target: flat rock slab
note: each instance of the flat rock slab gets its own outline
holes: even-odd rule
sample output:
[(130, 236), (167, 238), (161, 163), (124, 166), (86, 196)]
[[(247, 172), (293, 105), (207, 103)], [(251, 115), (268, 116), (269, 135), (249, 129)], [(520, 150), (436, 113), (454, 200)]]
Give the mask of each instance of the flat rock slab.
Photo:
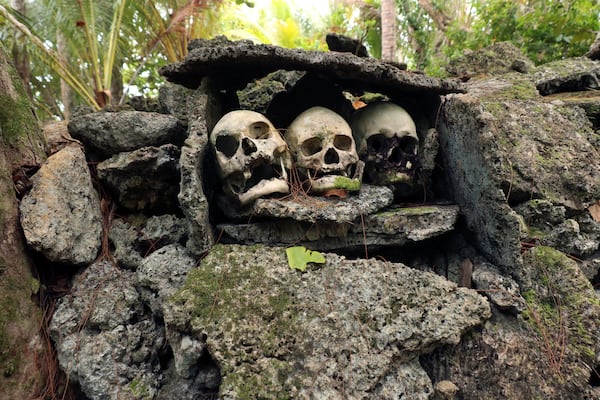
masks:
[(310, 51), (298, 49), (288, 49), (271, 45), (255, 44), (248, 40), (230, 41), (222, 36), (211, 40), (198, 39), (190, 43), (188, 55), (182, 62), (168, 65), (161, 69), (160, 73), (170, 81), (191, 88), (197, 88), (203, 76), (227, 77), (221, 81), (219, 85), (229, 85), (233, 88), (240, 88), (248, 82), (280, 69), (319, 72), (339, 81), (362, 83), (384, 91), (395, 90), (413, 93), (445, 94), (466, 91), (459, 82), (429, 77), (425, 75), (402, 70), (393, 65), (370, 58), (362, 58), (349, 53)]
[(358, 246), (377, 246), (398, 245), (425, 240), (453, 230), (459, 213), (459, 207), (452, 205), (445, 206), (434, 205), (421, 207), (397, 208), (366, 216), (361, 220), (360, 215), (353, 223), (319, 222), (314, 223), (290, 220), (280, 221), (271, 221), (242, 224), (217, 224), (217, 230), (221, 232), (221, 241), (248, 244), (264, 243), (284, 246), (300, 244), (315, 250), (333, 250)]
[(258, 199), (248, 208), (238, 211), (223, 198), (219, 202), (219, 206), (228, 218), (236, 219), (254, 216), (277, 218), (287, 218), (299, 221), (313, 222), (322, 221), (330, 221), (340, 223), (351, 223), (362, 215), (365, 216), (378, 211), (392, 204), (394, 197), (392, 190), (382, 186), (362, 185), (360, 192), (356, 194), (350, 194), (345, 198), (330, 198), (300, 194), (287, 196), (281, 199)]
[(473, 290), (459, 287), (440, 276), (412, 269), (403, 265), (372, 259), (349, 260), (335, 254), (324, 254), (327, 263), (303, 272), (289, 268), (285, 249), (263, 246), (215, 245), (198, 267), (191, 270), (183, 287), (165, 306), (165, 320), (167, 329), (184, 332), (204, 342), (208, 351), (220, 367), (222, 378), (219, 395), (223, 399), (267, 398), (362, 399), (427, 399), (432, 392), (432, 383), (425, 378), (417, 361), (419, 356), (439, 346), (458, 343), (463, 333), (490, 317), (490, 308), (485, 298)]

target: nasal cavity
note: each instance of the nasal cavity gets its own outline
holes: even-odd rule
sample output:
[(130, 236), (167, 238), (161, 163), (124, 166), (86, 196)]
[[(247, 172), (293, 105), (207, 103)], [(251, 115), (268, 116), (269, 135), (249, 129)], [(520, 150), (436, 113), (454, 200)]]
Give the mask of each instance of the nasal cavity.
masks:
[(245, 155), (249, 155), (257, 151), (257, 148), (253, 141), (248, 138), (244, 138), (242, 141), (242, 148)]
[(329, 148), (331, 149), (328, 149), (325, 155), (324, 160), (325, 164), (335, 164), (339, 163), (339, 157), (337, 152), (333, 148)]

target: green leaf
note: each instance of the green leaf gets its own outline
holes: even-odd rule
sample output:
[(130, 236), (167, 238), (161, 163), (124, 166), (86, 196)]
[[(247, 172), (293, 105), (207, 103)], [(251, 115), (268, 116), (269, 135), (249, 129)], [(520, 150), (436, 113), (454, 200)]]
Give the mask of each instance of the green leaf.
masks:
[(286, 252), (289, 266), (293, 269), (297, 269), (301, 271), (305, 271), (308, 263), (311, 262), (321, 264), (325, 264), (325, 259), (323, 255), (317, 251), (313, 251), (309, 250), (302, 246), (294, 246), (286, 249)]

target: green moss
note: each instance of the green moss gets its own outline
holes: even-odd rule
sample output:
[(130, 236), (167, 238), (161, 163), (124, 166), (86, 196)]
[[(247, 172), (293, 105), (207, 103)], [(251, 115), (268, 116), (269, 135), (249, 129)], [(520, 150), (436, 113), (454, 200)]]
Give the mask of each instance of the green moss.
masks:
[[(231, 332), (236, 339), (223, 345), (218, 350), (221, 359), (232, 360), (245, 365), (241, 368), (224, 363), (220, 365), (223, 376), (222, 388), (229, 387), (236, 391), (241, 399), (286, 398), (289, 391), (286, 383), (291, 371), (292, 362), (303, 350), (293, 338), (303, 335), (297, 331), (298, 312), (293, 298), (282, 283), (269, 277), (264, 266), (264, 246), (245, 246), (243, 260), (232, 246), (215, 245), (208, 256), (202, 260), (199, 266), (190, 272), (181, 290), (170, 299), (188, 312), (192, 329), (210, 337), (219, 332)], [(248, 257), (257, 259), (254, 265), (248, 266)], [(255, 365), (259, 358), (268, 364)], [(290, 270), (286, 268), (295, 279), (301, 279)], [(241, 343), (244, 337), (252, 343)], [(236, 374), (240, 369), (243, 373)]]
[(145, 383), (138, 379), (133, 379), (128, 386), (129, 390), (135, 399), (151, 399), (152, 397), (150, 389)]
[(342, 189), (350, 191), (356, 191), (360, 190), (361, 184), (360, 180), (356, 179), (346, 178), (348, 177), (337, 176), (334, 180), (334, 184), (335, 188), (340, 189)]

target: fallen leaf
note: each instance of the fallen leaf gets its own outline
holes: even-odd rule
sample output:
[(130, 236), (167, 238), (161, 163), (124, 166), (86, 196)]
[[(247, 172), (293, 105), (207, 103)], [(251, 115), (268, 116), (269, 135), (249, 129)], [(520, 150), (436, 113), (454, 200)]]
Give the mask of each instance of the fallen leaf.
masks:
[(313, 251), (309, 250), (302, 246), (296, 246), (292, 247), (286, 248), (286, 253), (288, 260), (289, 266), (293, 269), (297, 269), (301, 271), (305, 271), (309, 262), (321, 264), (325, 264), (325, 259), (323, 255), (317, 251)]
[(355, 111), (361, 108), (366, 107), (367, 104), (360, 100), (355, 100), (352, 104), (352, 105)]
[(323, 196), (328, 198), (335, 197), (342, 199), (347, 197), (348, 195), (348, 191), (344, 189), (331, 189), (327, 191), (323, 194)]
[(588, 209), (591, 215), (592, 219), (596, 222), (600, 222), (600, 201), (598, 201), (598, 202), (589, 207)]

